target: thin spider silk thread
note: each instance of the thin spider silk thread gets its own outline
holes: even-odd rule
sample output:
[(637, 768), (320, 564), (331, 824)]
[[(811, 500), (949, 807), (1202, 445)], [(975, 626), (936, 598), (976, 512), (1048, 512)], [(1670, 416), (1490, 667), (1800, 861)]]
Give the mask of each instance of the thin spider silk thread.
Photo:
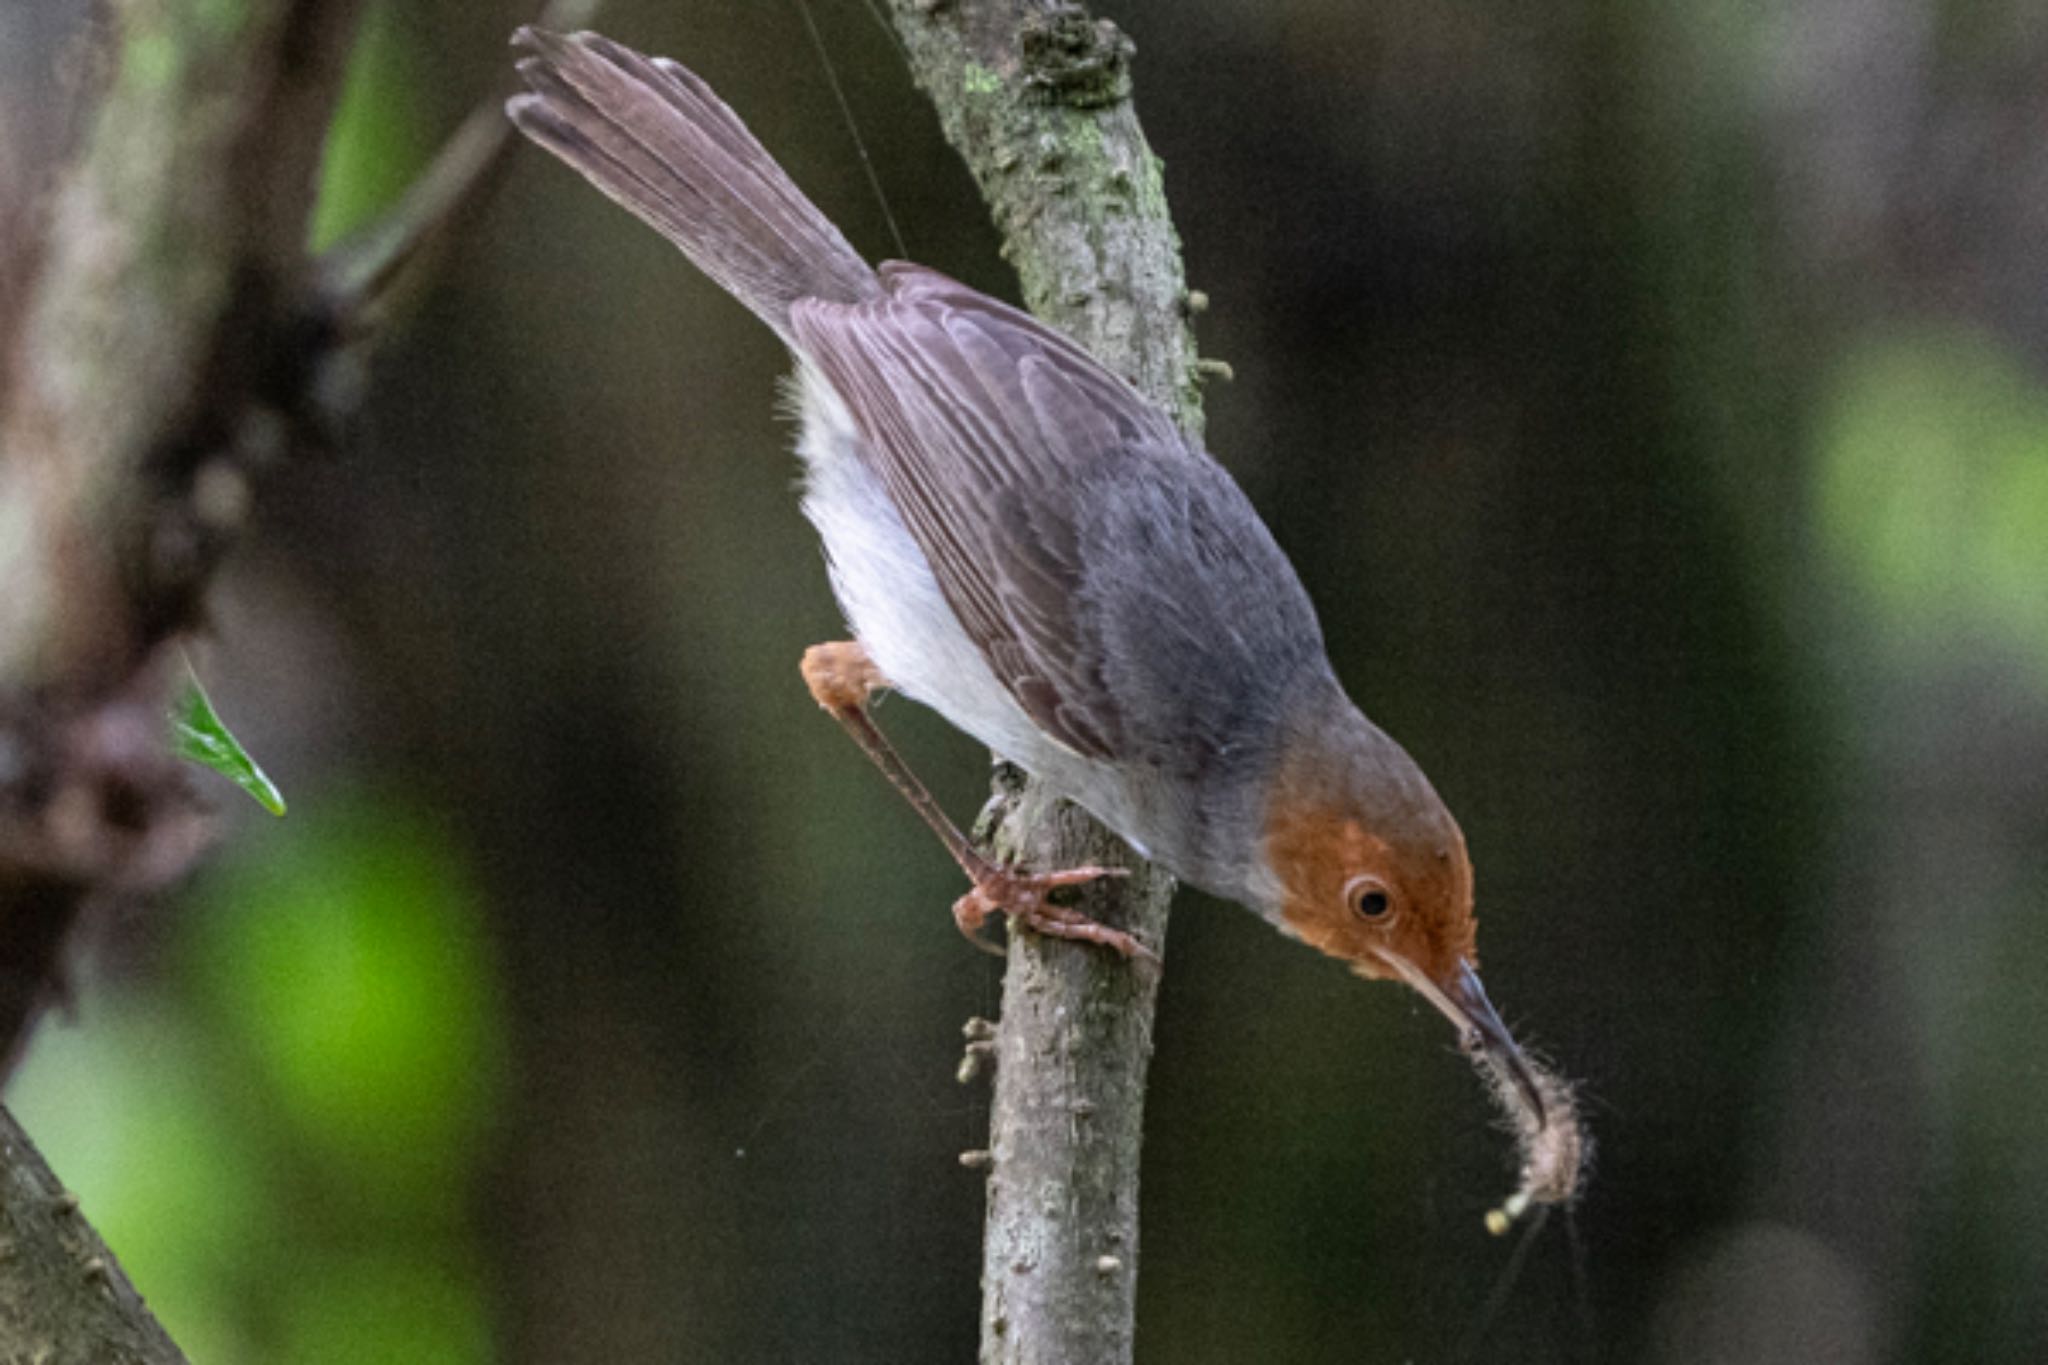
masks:
[(794, 0), (812, 45), (820, 60), (827, 82), (855, 148), (864, 173), (883, 215), (900, 259), (908, 259), (910, 255), (871, 158), (824, 42), (808, 0)]
[(1547, 1222), (1551, 1205), (1539, 1204), (1524, 1226), (1523, 1232), (1482, 1308), (1474, 1325), (1451, 1358), (1462, 1365), (1476, 1360), (1478, 1349), (1498, 1319), (1523, 1271), (1535, 1242)]

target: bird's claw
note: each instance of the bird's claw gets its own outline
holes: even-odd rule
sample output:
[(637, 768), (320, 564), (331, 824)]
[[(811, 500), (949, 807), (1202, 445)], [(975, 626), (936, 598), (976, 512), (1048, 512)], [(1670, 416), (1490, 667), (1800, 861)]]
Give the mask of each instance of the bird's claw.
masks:
[(1044, 873), (1028, 873), (991, 866), (953, 906), (954, 920), (964, 935), (983, 950), (1002, 956), (1006, 950), (982, 937), (980, 931), (990, 916), (999, 913), (1043, 935), (1097, 944), (1114, 950), (1127, 959), (1141, 958), (1157, 963), (1157, 955), (1131, 934), (1102, 924), (1075, 909), (1051, 903), (1046, 897), (1052, 890), (1130, 875), (1127, 868), (1089, 866)]

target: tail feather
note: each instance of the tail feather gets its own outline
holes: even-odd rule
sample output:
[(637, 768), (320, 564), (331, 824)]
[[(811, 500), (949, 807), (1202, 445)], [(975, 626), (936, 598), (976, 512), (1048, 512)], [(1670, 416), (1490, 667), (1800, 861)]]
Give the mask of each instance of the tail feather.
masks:
[(790, 307), (800, 299), (814, 297), (849, 303), (880, 295), (878, 278), (840, 233), (800, 191), (732, 111), (695, 75), (673, 61), (649, 58), (593, 33), (562, 35), (528, 27), (515, 34), (514, 45), (532, 53), (518, 64), (531, 92), (512, 98), (507, 111), (518, 128), (677, 245), (692, 262), (790, 341)]

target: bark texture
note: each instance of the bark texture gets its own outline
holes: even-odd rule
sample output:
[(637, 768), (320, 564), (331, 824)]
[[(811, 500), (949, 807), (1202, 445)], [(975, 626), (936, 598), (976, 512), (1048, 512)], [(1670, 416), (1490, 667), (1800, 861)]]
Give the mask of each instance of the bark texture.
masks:
[[(1157, 161), (1131, 107), (1130, 40), (1077, 5), (1040, 0), (896, 0), (895, 15), (913, 70), (988, 201), (1030, 310), (1065, 331), (1172, 413), (1185, 431), (1199, 433), (1200, 405), (1186, 285)], [(1012, 936), (997, 1041), (984, 1254), (981, 1358), (985, 1365), (1114, 1365), (1132, 1359), (1138, 1243), (1139, 1164), (1146, 1068), (1150, 1059), (1159, 970), (1091, 947), (1020, 934)], [(980, 831), (1001, 856), (1035, 869), (1098, 864), (1133, 868), (1130, 878), (1093, 887), (1082, 903), (1089, 914), (1128, 929), (1163, 955), (1172, 878), (1145, 864), (1101, 825), (1008, 765), (998, 765), (993, 798)]]
[(151, 1314), (102, 1241), (79, 1214), (77, 1200), (65, 1191), (10, 1114), (0, 1107), (0, 1248), (0, 1359), (48, 1365), (181, 1365), (186, 1359)]

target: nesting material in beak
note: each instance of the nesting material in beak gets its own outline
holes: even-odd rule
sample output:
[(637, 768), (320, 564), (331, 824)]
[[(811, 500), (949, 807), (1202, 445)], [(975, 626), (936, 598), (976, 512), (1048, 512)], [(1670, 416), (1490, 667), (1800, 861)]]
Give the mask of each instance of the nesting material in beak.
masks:
[(1460, 959), (1454, 973), (1442, 983), (1432, 979), (1413, 963), (1391, 952), (1380, 956), (1458, 1028), (1462, 1046), (1479, 1067), (1515, 1129), (1522, 1161), (1519, 1188), (1499, 1207), (1487, 1213), (1488, 1230), (1500, 1236), (1531, 1206), (1566, 1203), (1578, 1192), (1590, 1147), (1580, 1123), (1570, 1087), (1560, 1078), (1526, 1058), (1491, 1005), (1472, 966)]

